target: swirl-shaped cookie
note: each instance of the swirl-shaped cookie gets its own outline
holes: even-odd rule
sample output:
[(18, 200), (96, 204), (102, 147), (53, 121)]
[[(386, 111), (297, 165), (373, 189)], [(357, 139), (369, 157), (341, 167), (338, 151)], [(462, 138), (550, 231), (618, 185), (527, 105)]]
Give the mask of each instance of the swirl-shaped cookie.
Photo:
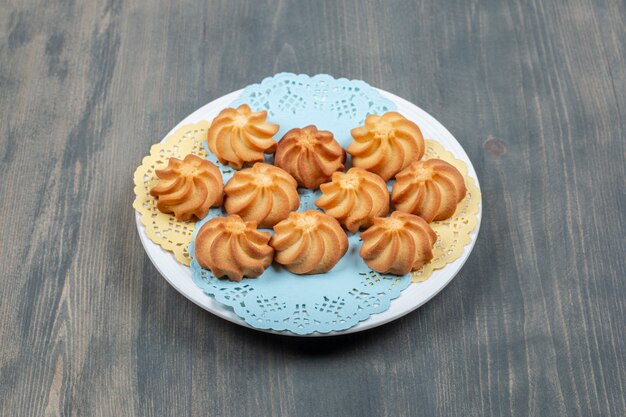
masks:
[(396, 181), (392, 189), (392, 200), (397, 210), (417, 215), (423, 218), (428, 222), (450, 218), (454, 213), (458, 204), (465, 196), (467, 192), (463, 176), (454, 166), (442, 160), (436, 159), (430, 159), (425, 161), (416, 161), (396, 175)]
[(276, 141), (272, 138), (279, 131), (279, 125), (266, 122), (267, 116), (267, 111), (252, 112), (248, 105), (243, 104), (236, 108), (227, 108), (221, 111), (213, 121), (207, 135), (208, 146), (212, 153), (216, 155), (221, 163), (226, 164), (236, 169), (240, 169), (244, 163), (263, 162), (265, 153), (273, 153), (276, 148)]
[(347, 152), (351, 154), (353, 166), (362, 168), (377, 174), (387, 181), (413, 161), (418, 160), (423, 156), (425, 149), (424, 140), (421, 131), (417, 125), (397, 112), (387, 112), (381, 116), (375, 115), (369, 115), (365, 120), (365, 125), (351, 130), (354, 141), (347, 147)]
[(345, 173), (336, 171), (332, 176), (332, 182), (320, 185), (322, 195), (314, 204), (323, 209), (326, 213), (335, 218), (350, 232), (354, 233), (362, 227), (369, 227), (374, 217), (385, 216), (389, 209), (389, 193), (385, 182), (377, 175), (360, 168), (352, 168)]
[(268, 243), (271, 235), (267, 232), (259, 232), (256, 228), (256, 222), (245, 222), (238, 215), (231, 215), (227, 217), (217, 217), (210, 220), (201, 227), (196, 236), (194, 254), (197, 261), (203, 268), (208, 269), (218, 278), (226, 277), (230, 280), (238, 282), (244, 277), (258, 277), (272, 262), (274, 250)]
[(348, 239), (340, 224), (335, 218), (315, 210), (309, 210), (304, 212), (291, 212), (289, 217), (274, 226), (275, 232), (270, 241), (270, 245), (276, 250), (275, 261), (283, 265), (290, 271), (297, 274), (312, 274), (325, 273), (332, 269), (346, 252), (348, 248)]
[(253, 167), (241, 170), (235, 173), (227, 183), (224, 188), (226, 196), (224, 206), (228, 214), (237, 214), (247, 221), (256, 221), (260, 228), (270, 228), (288, 216), (291, 211), (296, 210), (299, 206), (299, 197), (297, 191), (297, 183), (292, 176), (280, 168), (264, 163), (256, 163)]
[(426, 263), (433, 259), (433, 246), (437, 238), (432, 228), (420, 217), (411, 214), (394, 211), (389, 218), (374, 218), (373, 225), (361, 234), (362, 244), (360, 255), (370, 268), (380, 273), (388, 274), (403, 275), (420, 268)]
[(300, 186), (312, 189), (318, 188), (320, 184), (330, 181), (332, 174), (337, 171), (343, 171), (346, 155), (344, 150), (334, 138), (332, 131), (318, 130), (315, 126), (311, 125), (301, 129), (295, 128), (287, 132), (278, 144), (275, 155), (275, 165), (280, 167), (292, 175)]
[(150, 194), (156, 198), (157, 209), (164, 213), (173, 213), (177, 220), (186, 221), (196, 218), (203, 218), (208, 214), (210, 207), (221, 205), (223, 197), (223, 180), (219, 169), (211, 162), (197, 156), (189, 154), (182, 160), (175, 158), (169, 159), (167, 168), (154, 170), (159, 179), (155, 186), (150, 190)]

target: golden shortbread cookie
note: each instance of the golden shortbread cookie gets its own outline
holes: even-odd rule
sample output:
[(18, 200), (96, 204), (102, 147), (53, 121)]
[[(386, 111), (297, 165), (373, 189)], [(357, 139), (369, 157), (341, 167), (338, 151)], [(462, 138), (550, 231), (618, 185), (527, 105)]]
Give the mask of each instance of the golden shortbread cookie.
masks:
[(297, 182), (291, 175), (282, 169), (275, 166), (263, 163), (256, 163), (253, 167), (237, 171), (225, 185), (224, 190), (226, 195), (224, 205), (225, 210), (230, 214), (236, 214), (240, 216), (246, 221), (256, 221), (260, 228), (270, 228), (288, 216), (290, 212), (296, 210), (299, 206), (299, 197), (297, 191)]
[(416, 161), (396, 175), (396, 181), (392, 189), (392, 200), (397, 210), (417, 215), (423, 218), (428, 222), (448, 219), (455, 213), (458, 203), (463, 200), (467, 191), (463, 176), (454, 166), (440, 159), (431, 159), (424, 161)]
[(420, 217), (406, 213), (395, 211), (388, 217), (374, 219), (373, 225), (361, 234), (362, 244), (360, 255), (370, 268), (380, 273), (388, 274), (403, 275), (418, 269), (428, 262), (433, 259), (433, 246), (437, 238), (432, 228)]
[(310, 210), (303, 212), (291, 212), (289, 217), (274, 226), (275, 232), (270, 241), (270, 245), (276, 250), (275, 261), (283, 265), (290, 271), (297, 274), (315, 274), (329, 272), (344, 255), (348, 248), (348, 239), (339, 222), (331, 216), (315, 210)]
[(213, 121), (207, 135), (208, 146), (212, 153), (216, 155), (222, 164), (227, 164), (233, 168), (240, 169), (245, 163), (262, 162), (264, 158), (264, 153), (273, 153), (276, 148), (276, 141), (272, 138), (279, 131), (279, 125), (266, 122), (267, 116), (267, 111), (252, 112), (248, 105), (243, 104), (236, 108), (227, 108), (221, 111)]
[(210, 270), (218, 278), (226, 277), (230, 280), (238, 282), (244, 277), (258, 277), (272, 262), (274, 250), (268, 243), (271, 235), (267, 232), (259, 232), (255, 222), (246, 222), (236, 215), (231, 215), (227, 217), (217, 217), (210, 220), (201, 227), (196, 237), (195, 244), (195, 258), (202, 267)]
[(292, 175), (300, 186), (312, 189), (318, 188), (320, 184), (330, 181), (332, 174), (337, 171), (343, 171), (346, 153), (335, 139), (332, 132), (318, 129), (311, 125), (301, 129), (295, 128), (288, 131), (280, 141), (276, 150), (274, 164), (280, 167)]
[(322, 195), (314, 204), (323, 209), (326, 213), (335, 218), (348, 230), (353, 233), (364, 227), (369, 227), (374, 217), (386, 216), (389, 209), (389, 193), (385, 182), (377, 175), (360, 168), (352, 168), (345, 173), (336, 171), (332, 176), (332, 182), (320, 185)]
[(195, 155), (189, 154), (182, 160), (173, 157), (169, 159), (167, 168), (154, 170), (159, 179), (155, 186), (151, 188), (150, 194), (156, 198), (157, 209), (164, 213), (173, 214), (179, 221), (187, 221), (197, 218), (204, 218), (208, 213), (211, 207), (221, 205), (223, 198), (223, 180), (220, 171), (213, 163)]
[(364, 126), (358, 127), (351, 131), (354, 140), (346, 150), (352, 155), (352, 165), (377, 174), (387, 181), (413, 161), (421, 159), (425, 151), (425, 145), (421, 131), (417, 125), (397, 112), (387, 112), (381, 116), (371, 115), (367, 116)]

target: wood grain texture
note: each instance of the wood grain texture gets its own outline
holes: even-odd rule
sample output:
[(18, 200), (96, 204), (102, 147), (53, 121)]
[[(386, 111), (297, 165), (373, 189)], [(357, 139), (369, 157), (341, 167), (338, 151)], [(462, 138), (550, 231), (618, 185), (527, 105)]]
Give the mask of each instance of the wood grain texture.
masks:
[[(625, 416), (626, 408), (626, 3), (620, 0), (522, 1), (477, 0), (371, 1), (167, 1), (111, 0), (99, 2), (4, 0), (0, 4), (0, 295), (0, 414), (4, 416), (464, 416)], [(208, 101), (279, 71), (322, 73), (361, 79), (412, 101), (439, 119), (460, 140), (476, 167), (483, 191), (484, 211), (482, 228), (474, 253), (453, 283), (420, 310), (378, 329), (350, 336), (310, 340), (268, 335), (232, 325), (194, 306), (162, 279), (144, 253), (134, 227), (132, 173), (144, 154), (180, 120)]]

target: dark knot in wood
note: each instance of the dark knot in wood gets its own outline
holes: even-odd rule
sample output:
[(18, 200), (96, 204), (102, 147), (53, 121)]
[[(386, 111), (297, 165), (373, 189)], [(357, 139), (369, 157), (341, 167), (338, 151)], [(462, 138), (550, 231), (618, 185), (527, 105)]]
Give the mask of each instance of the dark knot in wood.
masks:
[(501, 140), (496, 138), (490, 137), (484, 142), (483, 147), (488, 154), (494, 157), (499, 157), (503, 155), (506, 151), (506, 147), (505, 143)]

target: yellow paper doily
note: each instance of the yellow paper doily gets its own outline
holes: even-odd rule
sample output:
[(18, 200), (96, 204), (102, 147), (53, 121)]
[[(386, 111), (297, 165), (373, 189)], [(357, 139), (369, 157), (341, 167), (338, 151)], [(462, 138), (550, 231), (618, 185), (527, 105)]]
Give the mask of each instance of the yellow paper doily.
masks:
[(426, 149), (424, 159), (436, 158), (441, 159), (453, 165), (463, 174), (467, 190), (466, 196), (459, 204), (455, 213), (449, 220), (431, 222), (431, 226), (438, 236), (434, 248), (434, 259), (412, 274), (412, 282), (422, 282), (429, 278), (433, 271), (441, 268), (459, 258), (463, 252), (465, 247), (471, 240), (470, 236), (477, 224), (481, 198), (480, 192), (473, 178), (467, 175), (467, 165), (462, 161), (456, 158), (439, 143), (433, 140), (426, 140)]
[[(183, 126), (162, 142), (151, 147), (150, 155), (145, 157), (135, 172), (134, 179), (136, 198), (132, 206), (141, 214), (141, 221), (150, 240), (174, 254), (178, 261), (188, 266), (191, 260), (187, 249), (192, 240), (195, 223), (178, 221), (171, 215), (160, 212), (156, 207), (156, 200), (148, 193), (156, 182), (155, 169), (166, 167), (169, 157), (181, 158), (190, 153), (203, 157), (208, 155), (201, 145), (211, 124), (207, 120), (195, 124)], [(464, 176), (468, 193), (459, 205), (453, 217), (447, 220), (430, 223), (438, 237), (434, 250), (434, 259), (423, 267), (412, 273), (412, 282), (424, 282), (433, 272), (458, 259), (469, 242), (471, 233), (477, 225), (477, 215), (479, 211), (480, 193), (473, 179), (467, 175), (467, 165), (462, 161), (457, 159), (438, 142), (426, 139), (426, 150), (424, 159), (439, 158), (455, 166)]]
[(141, 222), (145, 227), (145, 231), (150, 240), (159, 245), (164, 249), (172, 252), (178, 261), (188, 266), (191, 260), (187, 247), (192, 240), (192, 236), (195, 228), (195, 222), (177, 221), (173, 215), (165, 214), (157, 210), (155, 198), (149, 194), (150, 189), (155, 185), (156, 181), (155, 169), (164, 168), (167, 164), (169, 158), (174, 157), (181, 159), (188, 154), (194, 154), (203, 158), (208, 155), (201, 144), (206, 137), (210, 124), (207, 120), (196, 124), (188, 125), (182, 127), (166, 138), (164, 142), (151, 146), (150, 155), (144, 158), (141, 164), (134, 173), (134, 190), (136, 197), (132, 206), (141, 214)]

